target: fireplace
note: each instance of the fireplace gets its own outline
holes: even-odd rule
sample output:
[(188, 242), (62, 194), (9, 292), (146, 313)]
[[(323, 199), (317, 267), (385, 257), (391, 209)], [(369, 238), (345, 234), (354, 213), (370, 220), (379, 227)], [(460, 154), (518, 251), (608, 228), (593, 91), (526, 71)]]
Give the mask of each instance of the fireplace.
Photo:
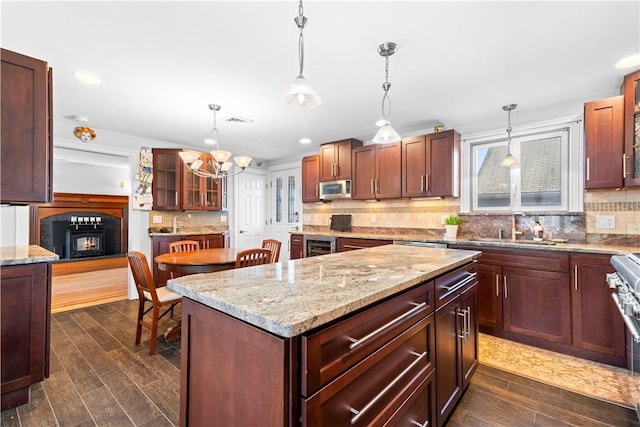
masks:
[(101, 217), (85, 217), (87, 219), (91, 218), (92, 222), (77, 222), (77, 217), (71, 216), (72, 221), (67, 227), (65, 231), (65, 248), (67, 253), (67, 257), (72, 259), (79, 258), (101, 256), (105, 255), (105, 232), (104, 227), (101, 222)]

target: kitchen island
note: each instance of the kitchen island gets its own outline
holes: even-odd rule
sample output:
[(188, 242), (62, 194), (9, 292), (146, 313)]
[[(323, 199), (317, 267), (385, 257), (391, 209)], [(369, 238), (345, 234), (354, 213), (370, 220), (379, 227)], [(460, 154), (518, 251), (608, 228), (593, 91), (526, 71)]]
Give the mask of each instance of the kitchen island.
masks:
[[(383, 246), (363, 250), (214, 273), (193, 275), (169, 280), (169, 288), (183, 295), (181, 393), (181, 425), (363, 425), (372, 422), (395, 422), (409, 416), (443, 424), (477, 364), (477, 334), (476, 311), (462, 304), (475, 288), (475, 261), (480, 252), (397, 246)], [(435, 393), (437, 337), (435, 319), (439, 310), (442, 325), (454, 328), (441, 336), (443, 351), (460, 362), (451, 373), (444, 371), (443, 386), (451, 386), (455, 399), (449, 399), (436, 409)], [(466, 346), (472, 347), (463, 355)]]

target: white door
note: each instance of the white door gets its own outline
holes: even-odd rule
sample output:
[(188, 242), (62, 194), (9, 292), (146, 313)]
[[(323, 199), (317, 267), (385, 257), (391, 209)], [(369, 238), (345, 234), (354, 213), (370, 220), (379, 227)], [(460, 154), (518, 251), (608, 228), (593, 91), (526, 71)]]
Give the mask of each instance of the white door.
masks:
[(270, 220), (271, 230), (270, 237), (278, 240), (282, 242), (281, 249), (280, 260), (284, 261), (289, 259), (290, 250), (289, 245), (289, 231), (300, 229), (302, 213), (301, 194), (301, 173), (299, 165), (288, 169), (272, 170), (270, 187), (271, 191), (271, 215)]
[(235, 248), (242, 249), (260, 247), (265, 236), (265, 229), (266, 225), (265, 214), (265, 187), (266, 179), (264, 174), (254, 173), (246, 171), (236, 176), (236, 186), (237, 190), (235, 200), (237, 200), (235, 212), (236, 212), (237, 224), (235, 228)]

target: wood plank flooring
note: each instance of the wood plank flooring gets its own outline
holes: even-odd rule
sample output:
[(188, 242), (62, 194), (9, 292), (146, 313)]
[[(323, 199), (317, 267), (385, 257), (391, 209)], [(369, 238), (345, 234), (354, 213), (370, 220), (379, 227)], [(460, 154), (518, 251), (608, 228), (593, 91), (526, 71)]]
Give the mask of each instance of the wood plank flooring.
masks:
[[(17, 426), (166, 426), (179, 425), (179, 384), (180, 342), (167, 343), (159, 337), (156, 356), (148, 356), (149, 332), (143, 329), (143, 341), (139, 346), (134, 345), (137, 302), (125, 300), (52, 315), (51, 348), (51, 373), (48, 379), (32, 387), (30, 404), (2, 412), (0, 421), (2, 426), (12, 427)], [(447, 425), (451, 427), (474, 426), (640, 426), (633, 411), (626, 408), (590, 398), (481, 364), (469, 387)], [(180, 314), (179, 309), (174, 319), (166, 318), (161, 321), (160, 331), (175, 324)]]

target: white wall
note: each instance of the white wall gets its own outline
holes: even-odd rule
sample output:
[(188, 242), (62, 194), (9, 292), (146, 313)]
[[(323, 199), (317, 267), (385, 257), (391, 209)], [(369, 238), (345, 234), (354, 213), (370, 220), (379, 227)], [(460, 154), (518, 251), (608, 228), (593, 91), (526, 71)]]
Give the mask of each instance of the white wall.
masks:
[(0, 206), (0, 246), (27, 246), (29, 243), (29, 208), (26, 206)]

